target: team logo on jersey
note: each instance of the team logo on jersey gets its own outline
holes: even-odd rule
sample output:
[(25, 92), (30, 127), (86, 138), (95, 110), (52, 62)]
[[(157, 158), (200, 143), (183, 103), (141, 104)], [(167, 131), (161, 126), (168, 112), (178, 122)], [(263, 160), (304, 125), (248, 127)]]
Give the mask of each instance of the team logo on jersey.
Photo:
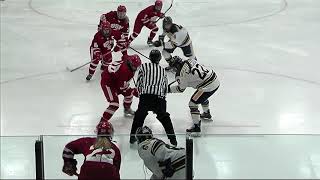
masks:
[(118, 24), (111, 24), (111, 28), (114, 30), (120, 30), (124, 27)]
[(110, 41), (106, 41), (103, 45), (105, 48), (110, 49), (113, 47), (113, 41), (109, 40)]

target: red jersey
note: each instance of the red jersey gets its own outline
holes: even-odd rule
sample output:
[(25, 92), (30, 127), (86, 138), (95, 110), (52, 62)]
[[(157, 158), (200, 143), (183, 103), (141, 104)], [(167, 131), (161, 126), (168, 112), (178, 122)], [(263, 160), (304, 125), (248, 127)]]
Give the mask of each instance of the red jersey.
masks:
[(111, 35), (109, 37), (105, 37), (99, 30), (95, 35), (90, 47), (91, 51), (101, 50), (101, 54), (105, 54), (110, 52), (114, 46), (114, 41), (118, 42), (117, 43), (117, 45), (114, 50), (115, 51), (119, 50), (126, 47), (123, 46), (123, 44), (127, 41), (123, 35), (121, 35), (121, 33), (117, 31), (111, 31)]
[(121, 160), (121, 155), (119, 150), (117, 146), (111, 142), (112, 148), (104, 150), (105, 149), (95, 149), (93, 145), (95, 144), (97, 138), (81, 138), (71, 142), (66, 145), (63, 154), (63, 160), (73, 159), (74, 154), (82, 154), (86, 157), (80, 171), (79, 180), (99, 179), (100, 180), (120, 180), (120, 173), (119, 175)]
[(103, 72), (101, 75), (101, 84), (103, 84), (113, 88), (114, 89), (119, 93), (127, 90), (130, 89), (129, 86), (129, 81), (133, 78), (134, 74), (129, 68), (125, 61), (121, 60), (123, 61), (114, 62), (107, 67)]
[(154, 5), (152, 5), (144, 9), (138, 14), (136, 22), (138, 20), (139, 20), (144, 24), (146, 24), (150, 22), (156, 22), (157, 20), (162, 14), (161, 12), (155, 11), (155, 9)]
[(117, 11), (110, 11), (109, 13), (103, 14), (102, 14), (100, 18), (100, 21), (99, 26), (101, 23), (101, 21), (108, 21), (111, 25), (112, 30), (121, 32), (123, 34), (127, 37), (128, 37), (129, 31), (129, 20), (127, 16), (125, 19), (120, 20), (117, 15)]

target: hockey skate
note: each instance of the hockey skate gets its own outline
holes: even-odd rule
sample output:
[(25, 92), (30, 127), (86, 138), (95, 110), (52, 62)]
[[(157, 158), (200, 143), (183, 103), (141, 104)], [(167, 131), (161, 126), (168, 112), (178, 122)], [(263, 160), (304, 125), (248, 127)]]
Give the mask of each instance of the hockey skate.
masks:
[(149, 47), (153, 47), (154, 45), (152, 40), (148, 38), (147, 43)]
[(127, 117), (133, 117), (135, 115), (135, 111), (134, 111), (130, 108), (126, 108), (128, 109), (124, 109), (124, 116)]
[(212, 118), (211, 113), (210, 115), (210, 110), (206, 111), (208, 112), (202, 112), (204, 113), (200, 114), (200, 118), (203, 120), (206, 120), (213, 121)]
[(187, 133), (194, 137), (200, 137), (201, 135), (201, 122), (200, 120), (199, 124), (195, 124), (190, 128), (186, 130)]
[(172, 138), (170, 139), (169, 139), (172, 146), (176, 147), (177, 146), (177, 142), (176, 138)]
[(86, 78), (87, 81), (90, 81), (92, 77), (91, 73), (90, 75), (89, 73)]

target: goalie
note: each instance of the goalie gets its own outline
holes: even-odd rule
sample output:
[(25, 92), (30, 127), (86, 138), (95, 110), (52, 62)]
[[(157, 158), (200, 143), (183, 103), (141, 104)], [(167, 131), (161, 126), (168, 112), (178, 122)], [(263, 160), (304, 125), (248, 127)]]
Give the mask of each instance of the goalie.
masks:
[(136, 132), (136, 138), (138, 142), (138, 153), (141, 158), (144, 162), (145, 165), (153, 174), (150, 179), (186, 179), (186, 175), (185, 164), (186, 161), (185, 150), (184, 148), (177, 148), (169, 145), (165, 143), (161, 140), (153, 137), (151, 129), (146, 126), (142, 127), (139, 127)]

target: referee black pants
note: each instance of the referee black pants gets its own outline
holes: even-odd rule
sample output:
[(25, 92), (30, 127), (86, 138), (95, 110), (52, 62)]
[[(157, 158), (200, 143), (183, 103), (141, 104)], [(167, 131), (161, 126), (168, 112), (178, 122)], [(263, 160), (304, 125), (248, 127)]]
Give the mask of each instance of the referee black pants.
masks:
[(166, 103), (167, 105), (165, 98), (162, 98), (156, 95), (146, 94), (142, 94), (139, 99), (139, 103), (137, 111), (135, 113), (131, 130), (131, 136), (134, 136), (138, 127), (142, 127), (144, 123), (145, 119), (148, 114), (148, 111), (152, 111), (157, 115), (156, 119), (157, 118), (163, 126), (169, 139), (169, 140), (174, 139), (176, 138), (172, 123), (170, 116), (170, 115), (166, 110)]

